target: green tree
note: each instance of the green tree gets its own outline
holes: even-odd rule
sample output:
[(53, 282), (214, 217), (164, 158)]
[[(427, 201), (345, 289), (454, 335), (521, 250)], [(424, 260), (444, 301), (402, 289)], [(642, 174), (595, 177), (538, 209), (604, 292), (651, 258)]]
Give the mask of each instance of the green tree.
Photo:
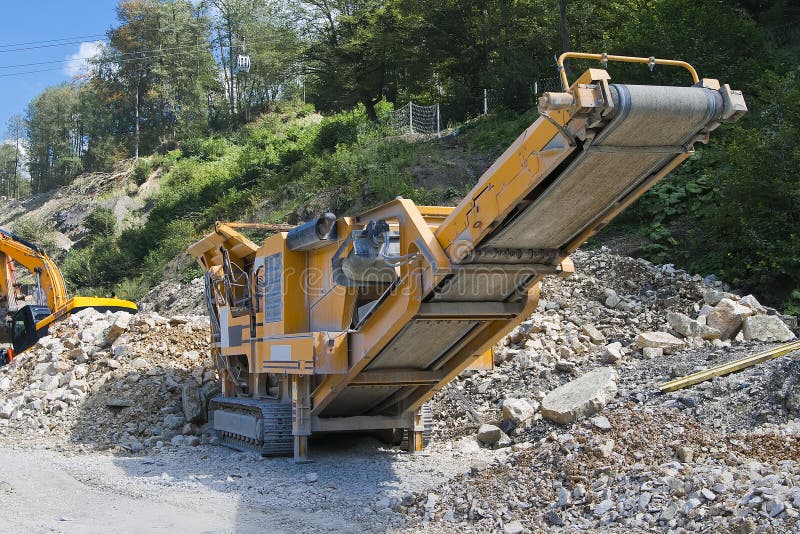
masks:
[(73, 85), (62, 85), (48, 88), (28, 105), (25, 122), (29, 146), (29, 168), (31, 176), (31, 188), (33, 193), (40, 193), (68, 182), (81, 171), (80, 154), (81, 141), (80, 126), (76, 115), (77, 91)]

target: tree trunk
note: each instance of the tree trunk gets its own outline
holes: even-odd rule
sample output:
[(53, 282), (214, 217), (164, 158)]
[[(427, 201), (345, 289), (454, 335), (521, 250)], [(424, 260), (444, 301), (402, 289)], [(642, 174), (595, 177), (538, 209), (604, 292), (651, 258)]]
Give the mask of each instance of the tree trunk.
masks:
[(365, 98), (361, 100), (365, 107), (365, 110), (369, 120), (374, 123), (378, 122), (377, 114), (375, 108), (375, 102), (369, 98)]
[[(562, 43), (562, 52), (570, 51), (570, 40), (567, 22), (567, 6), (568, 0), (559, 0), (560, 31)], [(568, 63), (565, 61), (565, 70), (569, 73)]]
[(134, 150), (134, 159), (138, 161), (139, 155), (140, 131), (140, 121), (139, 88), (139, 84), (137, 83), (135, 98), (135, 127)]

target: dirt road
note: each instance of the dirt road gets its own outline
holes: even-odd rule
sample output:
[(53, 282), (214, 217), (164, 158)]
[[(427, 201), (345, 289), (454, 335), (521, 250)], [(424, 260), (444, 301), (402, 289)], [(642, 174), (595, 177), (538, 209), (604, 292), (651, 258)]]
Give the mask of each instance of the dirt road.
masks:
[[(299, 466), (287, 458), (269, 459), (212, 446), (174, 449), (147, 456), (117, 456), (101, 452), (75, 453), (28, 447), (0, 448), (0, 499), (4, 505), (0, 520), (0, 532), (127, 533), (171, 532), (211, 533), (290, 532), (382, 532), (393, 529), (392, 514), (376, 514), (373, 504), (380, 498), (436, 485), (441, 480), (467, 468), (474, 457), (472, 451), (456, 452), (456, 461), (450, 453), (414, 457), (378, 446), (371, 439), (360, 442), (335, 441), (317, 448), (317, 461)], [(311, 472), (319, 478), (314, 484), (306, 481)]]

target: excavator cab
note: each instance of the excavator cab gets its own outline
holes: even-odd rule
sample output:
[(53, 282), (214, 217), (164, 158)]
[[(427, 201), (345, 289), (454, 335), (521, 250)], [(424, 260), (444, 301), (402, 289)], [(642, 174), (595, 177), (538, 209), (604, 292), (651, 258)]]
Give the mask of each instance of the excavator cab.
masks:
[(46, 306), (33, 305), (29, 305), (22, 308), (15, 313), (12, 319), (11, 330), (11, 341), (15, 355), (26, 350), (33, 345), (42, 337), (48, 333), (49, 325), (43, 327), (37, 330), (37, 324), (51, 315), (50, 309)]

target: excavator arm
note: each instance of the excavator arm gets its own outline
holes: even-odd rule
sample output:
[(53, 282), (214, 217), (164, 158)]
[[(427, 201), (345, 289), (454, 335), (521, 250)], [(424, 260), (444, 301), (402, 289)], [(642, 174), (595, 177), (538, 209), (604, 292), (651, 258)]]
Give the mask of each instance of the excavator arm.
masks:
[[(36, 278), (37, 293), (34, 297), (34, 303), (41, 306), (46, 305), (53, 311), (64, 306), (68, 299), (66, 288), (63, 277), (58, 267), (42, 248), (19, 237), (5, 230), (0, 229), (0, 299), (4, 299), (8, 304), (15, 298), (14, 287), (15, 279), (14, 275), (15, 269), (12, 261), (28, 269)], [(9, 305), (7, 311), (13, 311)]]

